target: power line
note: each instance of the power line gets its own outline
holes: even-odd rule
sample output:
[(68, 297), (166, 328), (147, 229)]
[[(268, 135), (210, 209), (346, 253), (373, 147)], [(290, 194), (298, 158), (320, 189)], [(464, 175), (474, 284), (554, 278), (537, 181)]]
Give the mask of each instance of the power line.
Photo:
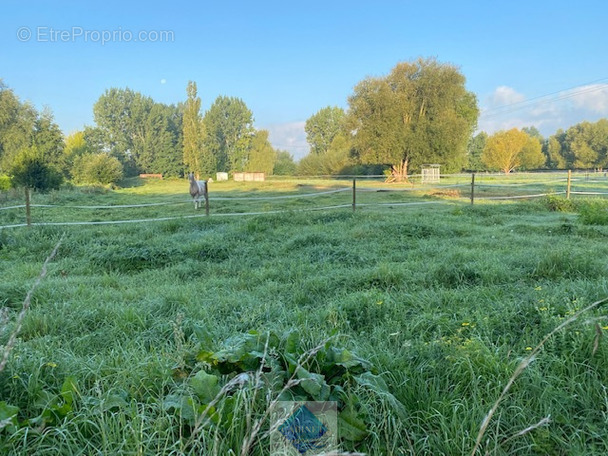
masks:
[[(592, 85), (608, 80), (608, 76), (590, 82), (547, 94), (535, 97), (517, 102), (488, 109), (481, 114), (485, 118), (492, 118), (513, 112), (522, 109), (534, 106), (555, 102), (585, 94), (608, 89), (608, 84)], [(580, 87), (580, 90), (572, 92), (571, 91)], [(556, 97), (554, 95), (563, 94)]]

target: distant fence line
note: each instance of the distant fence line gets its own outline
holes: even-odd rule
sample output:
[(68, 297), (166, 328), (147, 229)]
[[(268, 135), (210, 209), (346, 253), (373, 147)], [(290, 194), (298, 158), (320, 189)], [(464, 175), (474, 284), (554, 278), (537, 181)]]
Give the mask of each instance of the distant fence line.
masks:
[[(78, 221), (70, 222), (39, 222), (29, 224), (33, 226), (106, 225), (110, 224), (141, 223), (204, 217), (208, 215), (215, 216), (244, 216), (298, 212), (305, 212), (351, 208), (354, 212), (357, 208), (380, 207), (403, 207), (430, 204), (447, 204), (467, 197), (460, 194), (459, 188), (470, 189), (470, 201), (472, 205), (479, 200), (516, 200), (538, 198), (550, 195), (564, 195), (568, 198), (572, 195), (599, 196), (608, 195), (608, 191), (595, 191), (588, 189), (578, 191), (572, 190), (572, 183), (581, 182), (581, 178), (573, 178), (571, 174), (554, 176), (550, 179), (537, 179), (526, 182), (513, 182), (505, 183), (491, 182), (498, 177), (504, 179), (504, 175), (483, 173), (479, 175), (472, 174), (445, 175), (446, 184), (439, 183), (427, 184), (413, 184), (409, 187), (396, 187), (394, 183), (375, 187), (357, 187), (357, 178), (369, 185), (368, 176), (358, 176), (352, 179), (352, 186), (317, 192), (274, 196), (235, 196), (231, 197), (215, 196), (207, 196), (209, 201), (275, 201), (306, 198), (311, 199), (321, 196), (334, 195), (348, 192), (352, 193), (352, 202), (347, 203), (305, 208), (270, 209), (261, 211), (223, 212), (201, 214), (117, 220)], [(451, 198), (439, 201), (402, 201), (380, 202), (362, 202), (357, 200), (357, 196), (374, 193), (424, 192), (429, 190), (429, 195), (445, 195)], [(184, 198), (184, 200), (134, 204), (110, 205), (71, 205), (31, 204), (30, 208), (99, 209), (110, 210), (128, 208), (140, 208), (185, 205), (191, 203), (190, 199)], [(493, 192), (500, 188), (506, 189), (527, 187), (531, 191), (536, 186), (551, 187), (550, 191), (508, 195), (480, 194), (480, 190), (489, 189)], [(509, 176), (514, 179), (545, 176), (543, 174), (520, 173)], [(0, 211), (25, 209), (27, 205), (14, 205), (12, 206), (0, 207)], [(0, 229), (13, 228), (27, 226), (27, 222), (8, 225), (0, 225)], [(588, 183), (599, 182), (608, 185), (608, 179), (596, 181), (585, 178), (582, 182)], [(562, 188), (559, 189), (551, 188), (552, 183)], [(463, 178), (462, 182), (452, 182)], [(443, 189), (452, 193), (442, 193)]]

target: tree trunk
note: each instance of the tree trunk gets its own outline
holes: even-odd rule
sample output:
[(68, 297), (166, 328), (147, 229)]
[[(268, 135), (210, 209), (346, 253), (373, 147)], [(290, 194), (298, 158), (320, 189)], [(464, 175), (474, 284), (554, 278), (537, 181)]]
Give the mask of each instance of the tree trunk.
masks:
[(402, 160), (397, 165), (392, 165), (391, 170), (391, 176), (388, 180), (391, 182), (408, 182), (408, 165), (409, 159), (404, 159), (406, 160)]

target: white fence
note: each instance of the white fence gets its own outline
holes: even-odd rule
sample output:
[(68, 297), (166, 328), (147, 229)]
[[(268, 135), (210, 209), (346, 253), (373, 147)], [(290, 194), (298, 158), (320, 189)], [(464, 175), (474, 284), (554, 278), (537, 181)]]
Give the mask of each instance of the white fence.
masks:
[[(463, 174), (442, 176), (441, 184), (415, 183), (415, 179), (403, 184), (387, 184), (376, 177), (360, 176), (351, 180), (338, 179), (310, 182), (310, 189), (325, 186), (326, 190), (306, 191), (306, 185), (299, 184), (300, 191), (274, 195), (243, 192), (242, 196), (234, 191), (227, 193), (215, 192), (211, 187), (209, 198), (211, 208), (210, 217), (238, 216), (347, 209), (393, 208), (431, 204), (458, 204), (479, 203), (485, 200), (503, 201), (539, 198), (549, 195), (577, 195), (581, 197), (600, 197), (608, 195), (608, 177), (602, 173), (573, 174), (570, 179), (566, 173), (543, 173), (527, 174), (519, 173), (507, 176), (492, 174)], [(204, 217), (202, 213), (192, 214), (192, 201), (185, 196), (174, 195), (166, 200), (146, 203), (106, 205), (32, 204), (34, 225), (92, 225), (152, 222)], [(25, 205), (14, 205), (0, 206), (0, 230), (25, 226), (24, 219)], [(140, 209), (141, 216), (134, 218), (120, 218), (121, 209)], [(272, 192), (272, 182), (265, 184), (270, 188), (266, 193)]]

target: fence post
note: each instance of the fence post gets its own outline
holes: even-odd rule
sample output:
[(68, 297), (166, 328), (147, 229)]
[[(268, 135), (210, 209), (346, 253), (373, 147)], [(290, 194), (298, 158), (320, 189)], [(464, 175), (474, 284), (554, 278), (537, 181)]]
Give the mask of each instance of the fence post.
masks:
[(473, 171), (472, 175), (471, 184), (471, 190), (470, 199), (471, 205), (474, 205), (474, 200), (475, 182), (475, 174)]
[(353, 178), (352, 191), (352, 205), (353, 213), (356, 209), (356, 180), (357, 179)]
[(26, 185), (25, 190), (25, 195), (26, 215), (26, 223), (28, 227), (31, 226), (31, 209), (30, 204), (31, 200), (30, 195), (30, 189)]
[(208, 216), (209, 216), (209, 204), (208, 187), (209, 183), (207, 180), (205, 183), (204, 193), (205, 205), (205, 215)]
[(571, 170), (568, 170), (567, 179), (566, 199), (570, 199), (571, 185)]

